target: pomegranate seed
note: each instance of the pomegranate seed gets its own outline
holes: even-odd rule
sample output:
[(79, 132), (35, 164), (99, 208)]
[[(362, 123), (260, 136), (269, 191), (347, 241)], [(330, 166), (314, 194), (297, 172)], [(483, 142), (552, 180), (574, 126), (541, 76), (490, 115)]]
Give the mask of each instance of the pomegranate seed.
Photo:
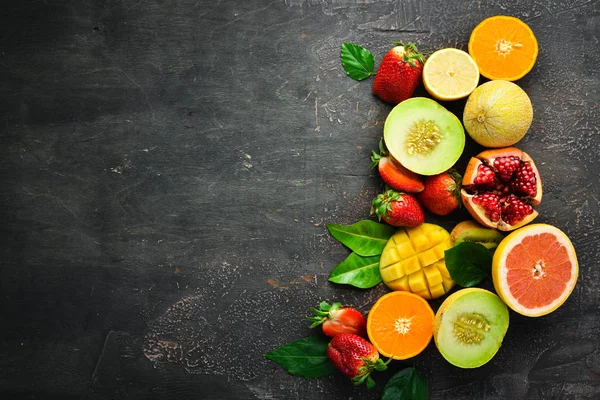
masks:
[(515, 171), (519, 168), (520, 164), (520, 158), (516, 156), (509, 156), (499, 157), (494, 160), (493, 165), (498, 173), (498, 178), (503, 182), (508, 182), (512, 176)]
[(510, 183), (511, 188), (516, 195), (521, 195), (535, 197), (537, 193), (536, 176), (532, 169), (530, 162), (523, 162), (520, 167), (515, 173)]
[(488, 187), (493, 187), (495, 183), (495, 175), (492, 169), (486, 165), (480, 164), (478, 167), (477, 175), (474, 180), (474, 184)]
[(529, 205), (525, 203), (518, 198), (511, 194), (509, 197), (505, 199), (504, 203), (502, 206), (502, 219), (510, 225), (514, 225), (518, 222), (524, 219), (525, 217), (533, 212), (533, 208)]
[(487, 192), (480, 195), (475, 195), (473, 198), (473, 202), (481, 206), (485, 211), (487, 217), (493, 222), (498, 222), (502, 213), (502, 209), (499, 197), (495, 194)]

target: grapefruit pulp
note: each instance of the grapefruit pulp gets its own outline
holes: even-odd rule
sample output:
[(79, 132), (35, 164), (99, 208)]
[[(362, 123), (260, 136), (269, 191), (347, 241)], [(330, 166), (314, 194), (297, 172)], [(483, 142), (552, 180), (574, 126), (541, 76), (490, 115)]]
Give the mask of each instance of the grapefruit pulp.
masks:
[(555, 310), (564, 303), (574, 289), (578, 276), (578, 262), (574, 247), (566, 234), (556, 227), (546, 224), (532, 224), (513, 232), (503, 239), (494, 254), (492, 266), (492, 275), (495, 289), (504, 302), (513, 310), (523, 315), (533, 317), (545, 315)]

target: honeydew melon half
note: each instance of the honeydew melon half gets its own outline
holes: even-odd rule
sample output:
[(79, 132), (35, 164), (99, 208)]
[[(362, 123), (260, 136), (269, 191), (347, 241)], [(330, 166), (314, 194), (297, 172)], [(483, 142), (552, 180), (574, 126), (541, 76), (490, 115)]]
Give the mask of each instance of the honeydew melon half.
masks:
[(387, 117), (384, 126), (384, 140), (390, 154), (406, 168), (418, 174), (425, 175), (435, 175), (451, 168), (461, 156), (465, 145), (465, 133), (462, 123), (454, 114), (432, 99), (421, 97), (415, 97), (406, 100), (395, 106)]

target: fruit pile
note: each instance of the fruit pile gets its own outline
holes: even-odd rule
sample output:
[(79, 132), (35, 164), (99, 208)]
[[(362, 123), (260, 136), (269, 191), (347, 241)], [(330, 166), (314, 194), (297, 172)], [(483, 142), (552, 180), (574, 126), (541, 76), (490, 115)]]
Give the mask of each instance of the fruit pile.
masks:
[[(533, 109), (527, 93), (514, 82), (533, 69), (539, 47), (531, 29), (518, 18), (495, 15), (483, 21), (472, 31), (467, 52), (453, 48), (439, 49), (425, 58), (413, 43), (396, 43), (381, 62), (373, 83), (373, 94), (382, 100), (395, 105), (386, 119), (378, 152), (372, 151), (371, 161), (385, 185), (384, 191), (373, 199), (370, 212), (380, 221), (364, 220), (348, 226), (327, 224), (330, 234), (350, 250), (350, 255), (331, 271), (329, 281), (365, 289), (383, 282), (391, 291), (377, 300), (365, 318), (361, 312), (349, 306), (322, 302), (308, 319), (312, 328), (320, 326), (326, 338), (315, 336), (297, 340), (265, 355), (293, 374), (308, 377), (325, 376), (337, 370), (357, 384), (376, 385), (370, 373), (386, 369), (391, 360), (404, 360), (420, 354), (433, 339), (439, 352), (449, 363), (462, 368), (477, 368), (491, 360), (500, 348), (509, 324), (509, 309), (526, 316), (537, 317), (552, 312), (565, 302), (574, 288), (578, 277), (578, 262), (572, 242), (559, 228), (546, 224), (529, 224), (539, 215), (535, 208), (542, 201), (542, 180), (533, 159), (525, 152), (513, 146), (525, 136), (532, 123)], [(413, 368), (407, 368), (393, 376), (383, 390), (383, 398), (427, 398), (426, 380)], [(343, 43), (341, 55), (343, 68), (352, 79), (363, 80), (373, 74), (374, 56), (359, 45)], [(462, 205), (474, 219), (458, 223), (450, 233), (440, 226), (426, 222), (426, 212), (441, 216), (450, 214)], [(461, 177), (454, 167), (465, 149), (465, 129), (470, 138), (487, 149), (472, 157)], [(461, 120), (436, 101), (451, 101), (467, 97)], [(421, 82), (433, 99), (412, 96)], [(491, 279), (496, 293), (477, 287), (484, 279)], [(435, 313), (427, 301), (446, 296)], [(490, 80), (480, 85), (480, 74)]]

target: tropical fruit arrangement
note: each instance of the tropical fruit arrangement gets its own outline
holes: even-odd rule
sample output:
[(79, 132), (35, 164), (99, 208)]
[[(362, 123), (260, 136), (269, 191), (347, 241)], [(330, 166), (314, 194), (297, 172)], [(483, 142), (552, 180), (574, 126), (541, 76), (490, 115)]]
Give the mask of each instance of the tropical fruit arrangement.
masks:
[[(533, 107), (527, 94), (516, 82), (534, 67), (538, 52), (538, 43), (531, 29), (517, 17), (492, 16), (473, 28), (467, 51), (453, 48), (438, 49), (425, 57), (414, 44), (394, 43), (374, 74), (374, 55), (359, 45), (344, 42), (341, 51), (342, 64), (348, 76), (361, 81), (375, 74), (372, 93), (383, 101), (394, 105), (385, 121), (378, 152), (372, 151), (371, 167), (376, 169), (386, 189), (373, 199), (370, 212), (373, 217), (349, 225), (327, 224), (328, 233), (350, 250), (350, 255), (330, 272), (330, 282), (367, 289), (383, 283), (391, 290), (374, 302), (366, 317), (353, 306), (322, 301), (307, 318), (313, 329), (321, 325), (323, 335), (313, 335), (285, 345), (265, 355), (292, 374), (307, 377), (320, 377), (339, 371), (357, 385), (364, 382), (370, 388), (376, 385), (371, 373), (386, 369), (392, 360), (407, 360), (420, 354), (432, 341), (443, 358), (458, 368), (477, 368), (489, 362), (500, 351), (512, 311), (533, 318), (551, 313), (567, 300), (578, 280), (578, 259), (569, 237), (554, 225), (531, 222), (537, 217), (543, 189), (541, 176), (532, 157), (517, 146), (527, 133), (533, 121)], [(427, 380), (414, 368), (405, 368), (394, 375), (383, 388), (382, 399), (428, 398)], [(463, 206), (473, 218), (457, 224), (450, 232), (438, 225), (426, 222), (428, 213), (443, 217), (452, 213)], [(451, 101), (467, 98), (461, 120), (437, 101)], [(464, 155), (466, 135), (486, 149), (477, 154)], [(462, 156), (471, 157), (464, 171), (457, 171), (456, 163)], [(412, 97), (421, 83), (432, 98)], [(493, 283), (494, 292), (476, 286), (488, 279)], [(434, 311), (429, 301), (440, 298), (442, 304)], [(480, 75), (489, 80), (480, 85)]]

